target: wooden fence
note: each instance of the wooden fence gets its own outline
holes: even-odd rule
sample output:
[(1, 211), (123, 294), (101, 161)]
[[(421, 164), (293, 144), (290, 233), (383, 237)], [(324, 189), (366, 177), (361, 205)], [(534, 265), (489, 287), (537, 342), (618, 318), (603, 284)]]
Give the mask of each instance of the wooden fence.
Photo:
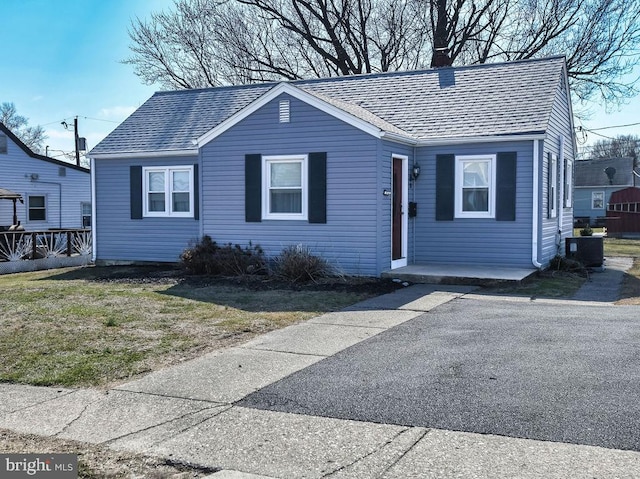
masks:
[(91, 254), (92, 248), (92, 240), (91, 229), (62, 229), (60, 230), (34, 231), (0, 231), (0, 262), (14, 262), (59, 257), (70, 257), (76, 255), (86, 256)]

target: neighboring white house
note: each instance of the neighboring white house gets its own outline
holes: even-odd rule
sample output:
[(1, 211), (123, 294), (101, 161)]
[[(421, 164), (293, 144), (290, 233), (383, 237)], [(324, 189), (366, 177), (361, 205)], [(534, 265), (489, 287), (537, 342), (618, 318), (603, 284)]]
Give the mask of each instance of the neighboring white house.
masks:
[[(34, 153), (4, 125), (0, 122), (0, 187), (22, 195), (23, 203), (17, 202), (17, 219), (26, 230), (40, 230), (89, 227), (91, 223), (91, 187), (89, 169)], [(13, 224), (13, 201), (2, 200), (0, 204), (0, 230)]]

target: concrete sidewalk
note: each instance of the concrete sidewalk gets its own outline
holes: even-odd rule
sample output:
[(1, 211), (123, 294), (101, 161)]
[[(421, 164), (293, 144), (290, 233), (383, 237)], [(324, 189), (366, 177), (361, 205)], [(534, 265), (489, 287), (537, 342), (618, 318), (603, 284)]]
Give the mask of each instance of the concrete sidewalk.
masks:
[(323, 315), (306, 322), (263, 335), (241, 346), (218, 352), (149, 375), (108, 391), (78, 390), (0, 384), (0, 427), (22, 432), (102, 444), (114, 449), (146, 453), (220, 470), (212, 478), (261, 478), (381, 477), (488, 478), (493, 477), (544, 478), (631, 478), (640, 476), (640, 452), (423, 428), (371, 423), (244, 408), (234, 404), (249, 394), (340, 351), (471, 292), (473, 288), (449, 286), (416, 285), (363, 302), (342, 311)]

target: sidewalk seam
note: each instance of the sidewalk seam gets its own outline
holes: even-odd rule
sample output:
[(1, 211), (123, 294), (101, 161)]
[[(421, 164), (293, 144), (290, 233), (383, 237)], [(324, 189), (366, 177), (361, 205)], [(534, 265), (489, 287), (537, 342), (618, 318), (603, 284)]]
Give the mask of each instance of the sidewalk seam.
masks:
[(76, 417), (65, 425), (61, 430), (53, 435), (53, 437), (58, 437), (65, 432), (75, 423), (83, 416), (90, 406), (97, 402), (101, 401), (106, 394), (103, 395), (94, 400), (87, 403)]
[[(117, 441), (125, 438), (131, 436), (154, 429), (155, 428), (169, 424), (175, 421), (183, 419), (187, 417), (207, 411), (217, 409), (217, 407), (206, 407), (197, 411), (190, 412), (178, 417), (144, 428), (104, 441), (102, 444), (109, 445)], [(174, 437), (215, 417), (227, 411), (233, 407), (232, 405), (222, 405), (218, 406), (221, 410), (211, 416), (207, 417), (192, 425), (180, 429), (174, 436)], [(148, 449), (157, 445), (164, 441), (164, 440), (152, 442), (147, 449)]]
[(431, 428), (426, 428), (422, 434), (396, 459), (389, 464), (381, 473), (380, 477), (382, 477), (393, 467), (397, 464), (432, 430)]
[[(371, 456), (384, 449), (384, 448), (392, 443), (399, 437), (403, 434), (412, 429), (412, 427), (406, 427), (400, 431), (391, 438), (386, 441), (369, 452), (356, 459), (349, 463), (323, 475), (322, 478), (327, 478), (347, 469)], [(425, 435), (423, 435), (417, 440), (419, 441)], [(416, 444), (414, 443), (411, 447), (412, 447)]]
[(53, 397), (34, 403), (18, 408), (14, 410), (7, 411), (6, 413), (3, 413), (3, 415), (12, 414), (22, 411), (51, 402), (70, 395), (75, 393), (80, 390), (79, 389), (71, 390), (59, 396)]
[[(202, 399), (188, 398), (186, 397), (163, 394), (151, 392), (138, 391), (119, 387), (108, 390), (108, 391), (132, 393), (133, 394), (146, 395), (164, 398), (207, 403), (216, 405), (221, 406), (229, 405), (231, 403)], [(210, 408), (211, 407), (204, 407), (202, 410)]]

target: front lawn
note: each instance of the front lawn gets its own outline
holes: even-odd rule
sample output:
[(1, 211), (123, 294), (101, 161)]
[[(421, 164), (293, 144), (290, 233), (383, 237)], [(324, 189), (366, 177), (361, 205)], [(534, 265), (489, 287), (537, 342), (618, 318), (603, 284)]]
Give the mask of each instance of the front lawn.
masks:
[(80, 386), (109, 386), (137, 375), (245, 341), (258, 334), (289, 325), (329, 311), (337, 310), (380, 292), (372, 288), (309, 288), (296, 291), (260, 282), (255, 284), (184, 277), (178, 271), (134, 268), (105, 268), (89, 267), (72, 269), (6, 275), (0, 276), (0, 380), (37, 385)]

